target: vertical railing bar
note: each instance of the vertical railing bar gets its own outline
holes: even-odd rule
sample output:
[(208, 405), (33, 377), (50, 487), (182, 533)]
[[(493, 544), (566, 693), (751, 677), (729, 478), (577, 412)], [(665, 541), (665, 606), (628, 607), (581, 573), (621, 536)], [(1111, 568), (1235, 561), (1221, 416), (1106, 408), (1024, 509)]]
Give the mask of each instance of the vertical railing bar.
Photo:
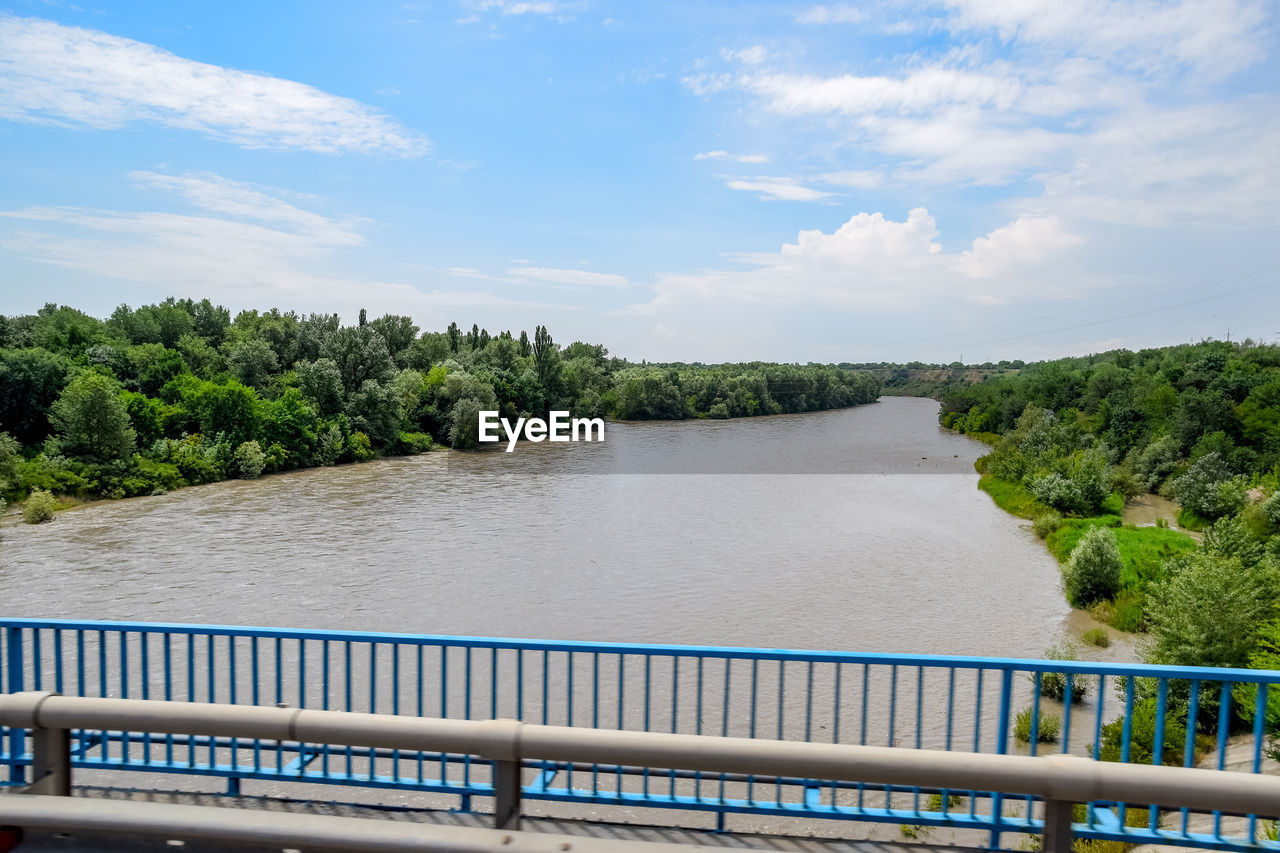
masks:
[[(1251, 772), (1255, 774), (1261, 773), (1262, 765), (1263, 742), (1265, 727), (1264, 723), (1267, 709), (1267, 701), (1268, 685), (1264, 682), (1256, 685), (1253, 732), (1254, 750)], [(1256, 845), (1258, 815), (1250, 813), (1248, 820), (1249, 842)]]
[[(210, 632), (206, 637), (206, 644), (207, 688), (209, 696), (208, 700), (211, 704), (216, 702), (216, 686), (215, 647), (215, 636)], [(208, 741), (209, 766), (211, 770), (216, 766), (216, 753), (215, 738), (211, 736)]]
[[(251, 697), (253, 706), (259, 706), (261, 702), (261, 690), (260, 686), (261, 668), (259, 658), (259, 639), (256, 635), (250, 638), (250, 648), (251, 664), (250, 668), (251, 682)], [(253, 738), (253, 763), (255, 772), (261, 772), (261, 738)]]
[[(862, 670), (861, 712), (860, 717), (860, 745), (867, 745), (868, 712), (869, 674), (869, 664), (863, 662)], [(864, 808), (865, 784), (861, 781), (857, 783), (858, 799), (858, 808), (860, 812)]]
[(35, 690), (44, 690), (43, 677), (43, 667), (42, 638), (42, 633), (41, 629), (37, 627), (31, 631), (32, 639), (33, 686)]
[[(376, 713), (377, 685), (377, 659), (378, 643), (371, 641), (369, 645), (369, 679), (370, 683), (369, 694), (369, 713)], [(371, 782), (375, 775), (376, 750), (369, 748), (368, 777)]]
[[(464, 649), (464, 710), (463, 719), (468, 720), (473, 719), (472, 706), (472, 651), (473, 647), (468, 645)], [(464, 788), (470, 789), (471, 755), (463, 755), (463, 780)], [(469, 797), (465, 800), (469, 805)]]
[[(643, 722), (645, 732), (650, 731), (651, 690), (651, 679), (652, 655), (647, 653), (643, 656), (645, 661), (643, 693), (644, 697), (644, 717)], [(643, 794), (646, 801), (649, 796), (649, 769), (647, 765), (643, 770), (642, 779)]]
[[(695, 709), (695, 734), (699, 735), (703, 734), (703, 716), (704, 659), (700, 654), (696, 659), (696, 686)], [(694, 796), (700, 803), (702, 798), (701, 789), (702, 773), (698, 770), (695, 774), (694, 791)]]
[(498, 649), (495, 647), (491, 649), (490, 662), (490, 691), (491, 695), (490, 712), (490, 719), (498, 719)]
[[(758, 658), (752, 658), (750, 696), (749, 737), (753, 739), (756, 737), (756, 712), (758, 689)], [(747, 788), (747, 804), (754, 805), (754, 775), (748, 775)]]
[(949, 667), (948, 672), (947, 713), (947, 717), (945, 737), (945, 750), (951, 752), (952, 748), (954, 713), (955, 685), (955, 677), (956, 671), (954, 667)]
[[(778, 659), (778, 696), (777, 719), (777, 740), (783, 740), (785, 733), (784, 725), (785, 693), (785, 659)], [(782, 796), (780, 780), (775, 779), (775, 802), (781, 807)]]
[[(163, 692), (165, 701), (172, 701), (173, 697), (172, 688), (172, 653), (171, 648), (173, 635), (167, 632), (160, 634), (163, 640), (163, 666), (165, 675)], [(174, 742), (172, 733), (165, 735), (165, 762), (167, 766), (173, 766), (173, 750)]]
[[(1230, 682), (1223, 681), (1220, 690), (1220, 700), (1217, 742), (1217, 769), (1220, 771), (1224, 769), (1228, 730), (1230, 722), (1230, 707), (1231, 699)], [(1220, 810), (1214, 810), (1214, 829), (1213, 833), (1215, 840), (1222, 842), (1221, 829), (1221, 821), (1222, 815)]]
[[(894, 664), (890, 666), (890, 684), (889, 707), (887, 738), (887, 746), (895, 748), (896, 708), (896, 695), (898, 676), (898, 665)], [(885, 784), (885, 810), (892, 809), (892, 786)]]
[[(1161, 677), (1158, 681), (1157, 703), (1152, 755), (1152, 765), (1161, 765), (1163, 761), (1167, 706), (1167, 697), (1168, 679)], [(1148, 828), (1154, 830), (1158, 828), (1159, 816), (1159, 810), (1157, 806), (1151, 805), (1148, 812)]]
[(1061, 746), (1061, 753), (1068, 754), (1070, 747), (1070, 737), (1071, 715), (1074, 702), (1074, 673), (1067, 672), (1065, 676), (1065, 689), (1063, 701), (1064, 707)]
[[(353, 707), (352, 650), (352, 640), (348, 639), (343, 641), (344, 705), (344, 711), (351, 711)], [(352, 778), (354, 774), (354, 758), (352, 745), (347, 744), (344, 749), (345, 767), (345, 774), (348, 779)]]
[[(229, 677), (229, 703), (233, 705), (237, 704), (237, 679), (235, 645), (235, 635), (226, 635), (228, 655)], [(238, 748), (238, 740), (234, 737), (229, 740), (230, 750), (230, 765), (233, 769), (238, 767), (239, 763)], [(229, 789), (238, 791), (239, 779), (233, 776), (229, 782)]]
[(805, 742), (812, 742), (812, 727), (813, 683), (814, 661), (809, 659), (807, 666), (806, 677), (806, 703), (804, 737)]
[[(421, 719), (424, 715), (424, 704), (425, 682), (423, 669), (424, 665), (424, 646), (419, 642), (415, 647), (415, 654), (416, 662), (415, 667), (417, 696), (416, 701), (416, 715)], [(420, 786), (424, 782), (424, 754), (420, 748), (416, 753), (416, 763), (417, 781)]]
[[(186, 634), (187, 665), (187, 684), (188, 702), (195, 702), (195, 638), (193, 634)], [(196, 738), (189, 736), (187, 740), (188, 754), (187, 759), (188, 767), (195, 768), (195, 758)]]
[[(727, 736), (729, 731), (729, 722), (731, 687), (732, 658), (724, 657), (725, 670), (722, 703), (721, 736)], [(725, 804), (725, 789), (726, 781), (725, 776), (722, 772), (719, 776), (719, 785), (718, 798), (721, 805)], [(723, 817), (724, 812), (722, 811), (718, 814)]]
[[(672, 692), (671, 725), (670, 730), (673, 734), (677, 732), (679, 683), (679, 657), (672, 654)], [(670, 773), (669, 795), (674, 801), (675, 795), (675, 770), (671, 768)]]
[[(1198, 711), (1200, 688), (1200, 683), (1197, 678), (1190, 681), (1190, 691), (1186, 727), (1186, 737), (1184, 747), (1184, 767), (1192, 767), (1195, 762), (1194, 748), (1195, 742), (1195, 733), (1198, 720)], [(1186, 837), (1188, 831), (1189, 809), (1183, 806), (1180, 810), (1181, 834)]]
[[(448, 657), (447, 652), (448, 646), (442, 645), (440, 649), (440, 718), (448, 718)], [(447, 758), (443, 749), (440, 753), (440, 774), (442, 783), (447, 782)]]
[[(150, 677), (149, 668), (150, 664), (149, 649), (151, 634), (144, 631), (139, 633), (140, 650), (141, 690), (141, 699), (150, 700)], [(150, 732), (144, 732), (143, 739), (144, 764), (151, 764), (152, 740)], [(57, 634), (56, 628), (53, 633)]]
[(307, 642), (306, 638), (299, 637), (298, 642), (298, 708), (305, 708), (307, 705), (306, 676), (306, 654)]
[[(599, 729), (599, 707), (600, 703), (599, 686), (599, 651), (592, 651), (592, 729)], [(592, 764), (592, 790), (593, 796), (598, 796), (598, 765)]]
[[(565, 658), (566, 664), (566, 725), (572, 727), (573, 723), (574, 689), (574, 652), (570, 650), (566, 652)], [(573, 787), (573, 770), (572, 763), (568, 764), (566, 775), (566, 789), (572, 793)]]
[[(625, 666), (626, 654), (622, 653), (618, 655), (618, 707), (617, 714), (619, 731), (623, 731), (625, 724), (624, 718), (625, 676)], [(617, 771), (616, 784), (616, 793), (620, 797), (622, 790), (622, 775), (620, 766)]]

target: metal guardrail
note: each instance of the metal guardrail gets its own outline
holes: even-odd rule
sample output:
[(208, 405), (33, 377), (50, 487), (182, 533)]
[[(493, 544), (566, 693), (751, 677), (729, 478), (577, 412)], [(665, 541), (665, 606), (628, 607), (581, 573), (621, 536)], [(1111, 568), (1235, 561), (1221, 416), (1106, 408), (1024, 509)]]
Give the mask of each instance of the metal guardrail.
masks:
[[(1250, 771), (1260, 773), (1280, 691), (1280, 672), (1018, 659), (526, 640), (224, 626), (0, 618), (0, 691), (51, 690), (66, 694), (350, 711), (392, 716), (473, 719), (513, 718), (536, 724), (619, 731), (645, 731), (849, 745), (879, 745), (971, 754), (1085, 754), (1125, 762), (1194, 765), (1215, 748), (1221, 770), (1230, 736), (1244, 735)], [(639, 764), (525, 760), (526, 771), (538, 773), (523, 795), (530, 800), (712, 811), (722, 827), (727, 814), (854, 820), (986, 830), (995, 849), (1003, 832), (1023, 832), (1036, 799), (987, 790), (944, 790), (914, 785), (650, 768)], [(347, 745), (341, 748), (238, 737), (83, 730), (72, 734), (73, 767), (188, 774), (225, 778), (231, 794), (247, 779), (383, 788), (456, 795), (463, 810), (492, 791), (491, 767), (459, 753)], [(1173, 816), (1114, 802), (1097, 802), (1087, 812), (1082, 837), (1241, 850), (1272, 846), (1253, 817), (1238, 832), (1215, 815), (1211, 832), (1197, 828), (1186, 808)], [(0, 731), (0, 767), (8, 766), (10, 784), (21, 784), (31, 760), (19, 730)], [(1058, 742), (1039, 744), (1041, 712), (1060, 717)], [(1013, 718), (1026, 708), (1030, 744), (1017, 743)], [(1081, 693), (1079, 702), (1056, 702), (1042, 695), (1053, 679), (1060, 694)]]
[(1198, 769), (1096, 762), (1073, 756), (970, 755), (913, 749), (758, 740), (663, 733), (613, 731), (529, 724), (511, 720), (472, 721), (401, 717), (343, 712), (119, 699), (64, 697), (42, 691), (0, 696), (0, 724), (30, 731), (34, 743), (30, 794), (70, 796), (72, 729), (130, 730), (159, 734), (185, 734), (460, 753), (492, 762), (495, 828), (518, 830), (523, 789), (521, 760), (633, 763), (648, 767), (756, 774), (966, 790), (988, 790), (1040, 798), (1044, 819), (1027, 818), (1027, 828), (1040, 828), (1048, 853), (1070, 853), (1073, 836), (1073, 804), (1102, 800), (1258, 814), (1280, 814), (1280, 777)]
[(140, 836), (188, 841), (195, 840), (274, 846), (284, 849), (301, 846), (308, 850), (358, 851), (368, 853), (586, 853), (724, 853), (722, 847), (588, 837), (427, 824), (400, 821), (159, 803), (32, 795), (0, 797), (0, 834), (6, 824), (32, 830), (116, 834), (135, 840)]

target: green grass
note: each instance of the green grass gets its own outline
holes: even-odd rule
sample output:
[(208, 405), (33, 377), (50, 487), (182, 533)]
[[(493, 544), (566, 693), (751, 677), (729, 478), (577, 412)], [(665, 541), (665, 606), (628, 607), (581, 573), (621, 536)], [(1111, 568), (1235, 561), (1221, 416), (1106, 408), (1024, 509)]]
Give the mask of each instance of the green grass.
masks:
[[(1060, 526), (1045, 537), (1046, 546), (1060, 564), (1064, 564), (1087, 530), (1095, 526), (1113, 527), (1122, 561), (1121, 590), (1108, 612), (1112, 626), (1125, 631), (1141, 630), (1143, 623), (1143, 604), (1147, 587), (1163, 577), (1163, 565), (1169, 559), (1193, 550), (1197, 543), (1186, 533), (1166, 527), (1137, 527), (1122, 525), (1123, 498), (1113, 493), (1103, 504), (1104, 514), (1083, 518), (1063, 518)], [(982, 472), (983, 466), (980, 459), (976, 467), (980, 473), (979, 488), (986, 492), (1002, 510), (1021, 518), (1032, 519), (1050, 510), (1020, 484), (1000, 479)], [(1180, 513), (1179, 524), (1189, 528)]]
[(1084, 632), (1082, 637), (1083, 641), (1088, 644), (1101, 648), (1106, 648), (1110, 646), (1110, 637), (1104, 629), (1100, 628), (1094, 628)]
[(1198, 531), (1202, 531), (1213, 525), (1211, 521), (1200, 516), (1192, 510), (1187, 508), (1180, 508), (1176, 518), (1178, 525), (1187, 530)]
[(979, 481), (979, 488), (988, 493), (999, 507), (1010, 514), (1027, 519), (1033, 519), (1038, 515), (1048, 512), (1050, 508), (1038, 501), (1021, 484), (997, 478), (990, 474), (982, 474)]

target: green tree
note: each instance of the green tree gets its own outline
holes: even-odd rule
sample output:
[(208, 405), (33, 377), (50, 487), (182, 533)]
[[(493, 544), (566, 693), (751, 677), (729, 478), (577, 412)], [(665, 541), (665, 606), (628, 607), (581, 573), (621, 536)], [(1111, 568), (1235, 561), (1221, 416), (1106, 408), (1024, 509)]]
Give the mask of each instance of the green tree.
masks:
[(10, 433), (24, 445), (36, 444), (48, 434), (49, 428), (48, 414), (51, 406), (67, 383), (71, 363), (64, 357), (41, 349), (28, 348), (16, 350), (0, 350), (0, 421)]
[(227, 364), (231, 372), (241, 383), (258, 388), (264, 388), (272, 377), (279, 369), (279, 362), (275, 351), (262, 338), (253, 338), (228, 345), (227, 350)]
[(1063, 570), (1064, 583), (1068, 600), (1076, 607), (1086, 607), (1096, 601), (1110, 599), (1119, 591), (1122, 563), (1114, 533), (1109, 527), (1093, 526), (1085, 534), (1072, 552)]
[(50, 419), (60, 436), (62, 448), (70, 454), (84, 456), (100, 462), (126, 458), (134, 452), (136, 436), (116, 381), (97, 373), (85, 372), (71, 381), (50, 409)]
[(1143, 656), (1151, 663), (1184, 666), (1245, 667), (1254, 649), (1263, 624), (1280, 614), (1280, 570), (1272, 559), (1264, 560), (1250, 566), (1235, 557), (1225, 557), (1198, 551), (1174, 567), (1169, 578), (1152, 588), (1147, 605), (1151, 641)]
[(363, 383), (370, 380), (381, 382), (390, 379), (395, 371), (395, 365), (391, 358), (386, 342), (374, 329), (366, 325), (355, 327), (344, 327), (326, 338), (321, 348), (322, 356), (331, 360), (337, 366), (342, 379), (345, 392), (349, 394), (359, 390)]
[(462, 398), (453, 405), (449, 417), (449, 439), (451, 446), (457, 449), (472, 449), (479, 446), (479, 412), (487, 407), (475, 398)]

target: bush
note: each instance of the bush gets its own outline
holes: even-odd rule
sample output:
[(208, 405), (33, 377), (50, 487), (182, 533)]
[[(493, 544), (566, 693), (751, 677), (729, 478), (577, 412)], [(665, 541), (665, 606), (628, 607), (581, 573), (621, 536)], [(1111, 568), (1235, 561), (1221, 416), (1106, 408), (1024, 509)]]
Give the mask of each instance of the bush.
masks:
[(1073, 606), (1086, 607), (1096, 601), (1114, 597), (1120, 588), (1122, 562), (1113, 529), (1102, 527), (1091, 527), (1084, 535), (1070, 556), (1063, 570), (1064, 582), (1068, 599)]
[(1101, 648), (1106, 648), (1110, 646), (1111, 642), (1109, 634), (1104, 629), (1098, 628), (1094, 628), (1085, 632), (1082, 638), (1085, 643)]
[(1217, 452), (1210, 452), (1192, 464), (1185, 474), (1173, 481), (1172, 487), (1175, 498), (1182, 507), (1190, 510), (1205, 519), (1215, 519), (1232, 513), (1243, 507), (1246, 501), (1247, 481), (1242, 477), (1233, 477), (1227, 464)]
[(57, 501), (51, 493), (41, 489), (37, 489), (32, 492), (23, 505), (22, 515), (24, 523), (37, 524), (52, 520)]
[[(1129, 762), (1137, 764), (1151, 764), (1153, 756), (1157, 702), (1156, 698), (1148, 698), (1135, 702), (1131, 719)], [(1178, 719), (1172, 710), (1166, 709), (1162, 763), (1181, 767), (1183, 763), (1186, 735), (1185, 720)], [(1120, 761), (1122, 756), (1124, 717), (1122, 716), (1103, 726), (1099, 756), (1104, 761)]]
[(350, 436), (348, 440), (348, 448), (354, 458), (360, 462), (366, 461), (374, 457), (375, 454), (372, 448), (369, 436), (360, 431), (355, 431)]
[[(1062, 702), (1066, 694), (1067, 677), (1065, 673), (1057, 672), (1041, 672), (1039, 691), (1041, 695)], [(1075, 660), (1079, 658), (1079, 648), (1073, 643), (1069, 641), (1060, 646), (1052, 646), (1045, 650), (1043, 657), (1048, 660)], [(1082, 701), (1088, 689), (1084, 676), (1077, 675), (1072, 677), (1071, 692), (1071, 701), (1076, 704)]]
[(242, 479), (255, 479), (261, 475), (266, 462), (266, 456), (256, 439), (242, 443), (236, 450), (234, 456), (234, 464)]
[(1043, 539), (1053, 532), (1059, 529), (1062, 524), (1062, 518), (1060, 514), (1054, 511), (1048, 511), (1037, 516), (1033, 523), (1033, 531), (1039, 538)]
[(1129, 632), (1136, 632), (1144, 630), (1147, 621), (1145, 609), (1146, 596), (1140, 589), (1123, 589), (1116, 595), (1113, 605), (1113, 615), (1108, 623), (1118, 630)]
[(421, 432), (409, 432), (401, 431), (398, 435), (398, 439), (394, 447), (395, 452), (404, 455), (413, 455), (428, 452), (433, 448), (433, 442), (430, 436)]
[[(1037, 741), (1041, 743), (1051, 743), (1058, 740), (1061, 726), (1061, 719), (1056, 715), (1039, 711), (1036, 735)], [(1030, 705), (1017, 713), (1015, 720), (1014, 731), (1015, 738), (1022, 743), (1030, 743), (1032, 735), (1033, 708)]]

